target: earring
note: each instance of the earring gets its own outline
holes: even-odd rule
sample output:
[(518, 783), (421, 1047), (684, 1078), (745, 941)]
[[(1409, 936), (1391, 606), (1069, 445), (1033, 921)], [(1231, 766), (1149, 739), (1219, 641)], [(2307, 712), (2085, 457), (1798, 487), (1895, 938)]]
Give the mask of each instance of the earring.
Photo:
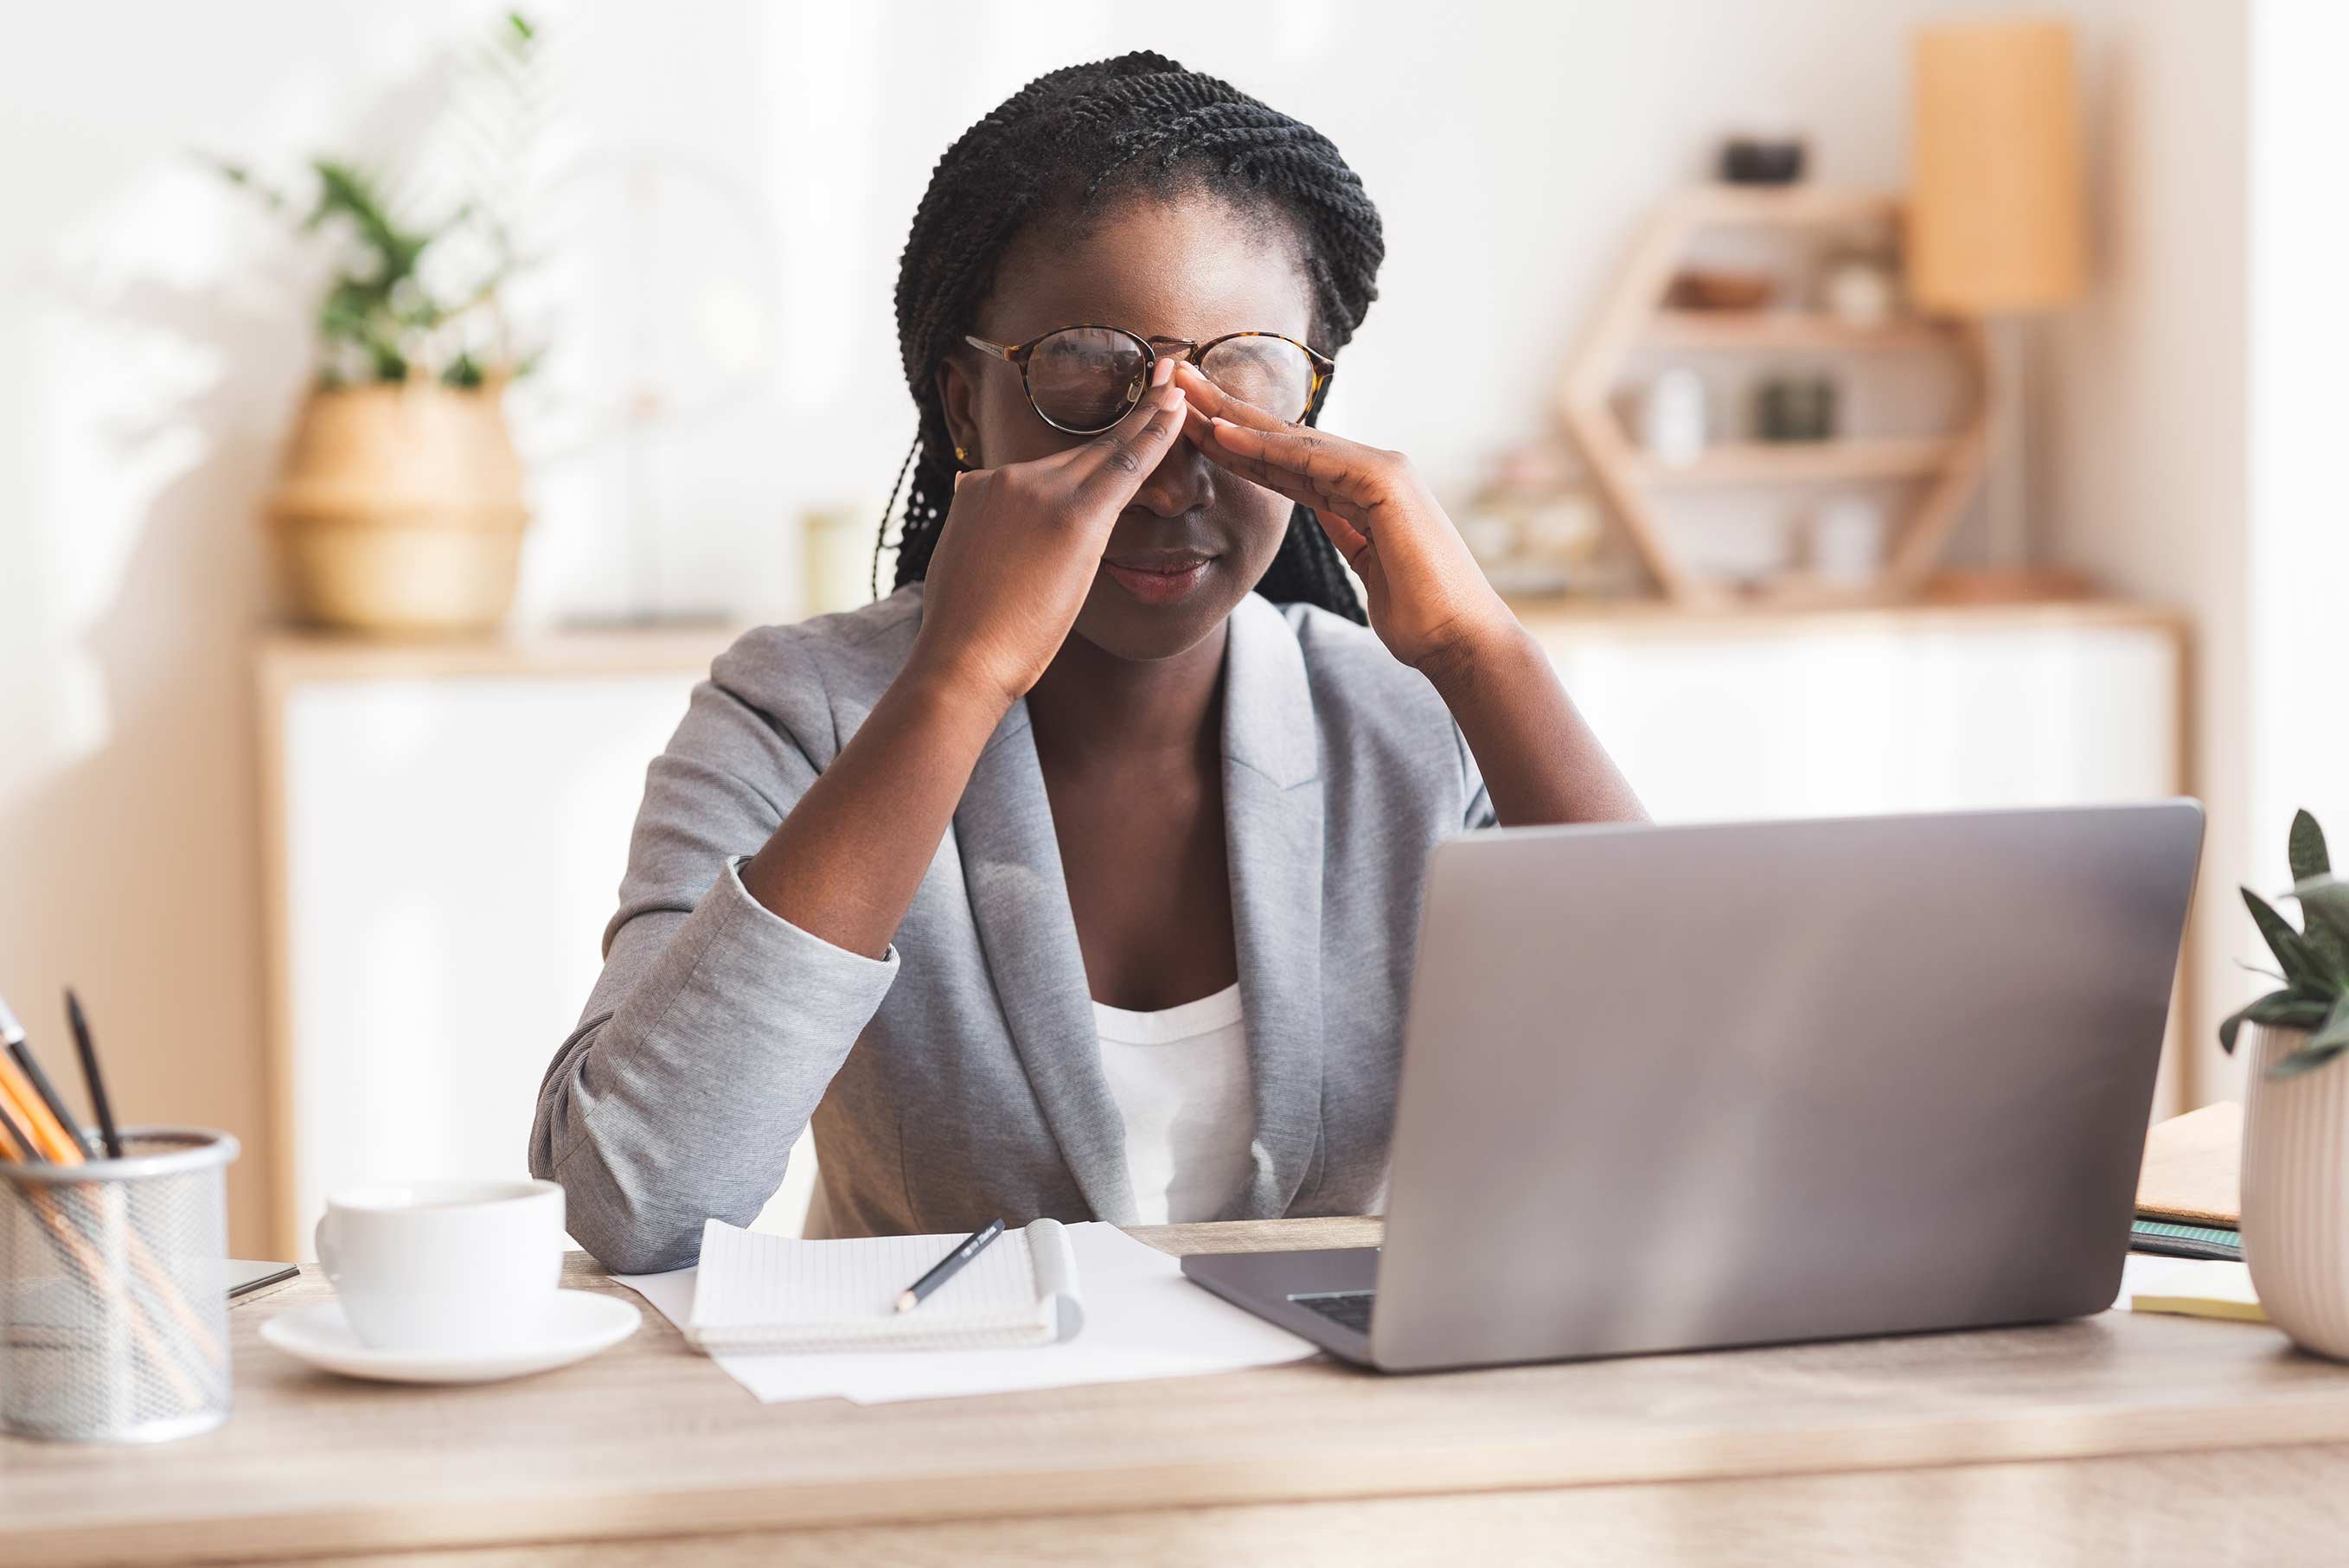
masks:
[(958, 465), (966, 469), (973, 468), (967, 449), (960, 445), (957, 445), (954, 449)]

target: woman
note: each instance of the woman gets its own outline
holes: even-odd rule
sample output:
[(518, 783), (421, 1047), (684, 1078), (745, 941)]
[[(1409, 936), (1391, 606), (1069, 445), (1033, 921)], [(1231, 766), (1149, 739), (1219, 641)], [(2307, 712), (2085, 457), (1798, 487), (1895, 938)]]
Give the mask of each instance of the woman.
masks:
[[(821, 1157), (810, 1234), (967, 1231), (992, 1217), (1133, 1222), (1367, 1212), (1381, 1204), (1405, 997), (1428, 849), (1464, 827), (1635, 818), (1634, 798), (1405, 459), (1311, 429), (1334, 362), (1372, 299), (1382, 233), (1360, 181), (1325, 138), (1220, 82), (1143, 53), (1043, 76), (966, 133), (941, 160), (913, 223), (895, 294), (905, 371), (921, 416), (893, 594), (864, 611), (749, 634), (719, 660), (649, 778), (599, 984), (543, 1085), (531, 1166), (566, 1187), (571, 1233), (617, 1271), (689, 1264), (706, 1215), (747, 1224), (779, 1185), (792, 1145), (812, 1119)], [(1367, 589), (1367, 621), (1337, 552)]]

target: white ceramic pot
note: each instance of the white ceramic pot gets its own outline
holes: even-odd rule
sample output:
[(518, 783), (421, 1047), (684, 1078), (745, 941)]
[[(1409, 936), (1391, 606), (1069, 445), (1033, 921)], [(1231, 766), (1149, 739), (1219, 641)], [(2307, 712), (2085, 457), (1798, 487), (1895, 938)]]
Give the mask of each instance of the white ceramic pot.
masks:
[(2250, 1049), (2241, 1172), (2241, 1237), (2254, 1287), (2268, 1318), (2305, 1349), (2349, 1361), (2349, 1057), (2302, 1075), (2278, 1079), (2268, 1077), (2269, 1067), (2305, 1041), (2306, 1032), (2245, 1024), (2242, 1037)]

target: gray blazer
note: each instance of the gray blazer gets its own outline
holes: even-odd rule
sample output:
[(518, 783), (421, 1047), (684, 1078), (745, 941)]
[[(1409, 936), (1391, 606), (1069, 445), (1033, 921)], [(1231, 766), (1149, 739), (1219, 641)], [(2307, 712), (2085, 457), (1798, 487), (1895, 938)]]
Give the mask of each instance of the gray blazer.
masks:
[[(570, 1233), (612, 1269), (643, 1273), (692, 1263), (705, 1216), (747, 1225), (779, 1186), (792, 1143), (812, 1120), (821, 1171), (811, 1234), (960, 1232), (988, 1220), (1133, 1218), (1122, 1120), (1102, 1071), (1087, 984), (1025, 703), (1013, 706), (988, 745), (889, 952), (880, 960), (840, 949), (781, 920), (747, 895), (738, 872), (851, 736), (905, 662), (920, 618), (921, 588), (909, 586), (865, 610), (749, 633), (717, 660), (665, 752), (651, 764), (598, 985), (544, 1077), (531, 1139), (531, 1170), (564, 1186)], [(1222, 747), (1227, 850), (1256, 1118), (1253, 1179), (1225, 1218), (1364, 1212), (1384, 1178), (1425, 860), (1438, 839), (1494, 820), (1475, 764), (1434, 690), (1361, 628), (1309, 606), (1279, 606), (1251, 593), (1228, 624)]]

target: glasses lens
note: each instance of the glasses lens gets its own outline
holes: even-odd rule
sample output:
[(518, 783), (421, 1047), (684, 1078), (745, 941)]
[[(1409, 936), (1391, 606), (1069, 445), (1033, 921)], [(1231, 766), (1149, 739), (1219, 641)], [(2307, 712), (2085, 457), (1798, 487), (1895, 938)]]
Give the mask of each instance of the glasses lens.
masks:
[(1108, 327), (1075, 327), (1051, 334), (1036, 345), (1027, 367), (1029, 389), (1035, 407), (1045, 418), (1062, 428), (1079, 432), (1099, 431), (1114, 424), (1141, 395), (1150, 357), (1146, 346), (1131, 335)]
[(1223, 390), (1282, 420), (1298, 420), (1307, 412), (1313, 383), (1314, 365), (1303, 348), (1280, 337), (1250, 335), (1230, 338), (1213, 346), (1199, 365), (1203, 374)]

